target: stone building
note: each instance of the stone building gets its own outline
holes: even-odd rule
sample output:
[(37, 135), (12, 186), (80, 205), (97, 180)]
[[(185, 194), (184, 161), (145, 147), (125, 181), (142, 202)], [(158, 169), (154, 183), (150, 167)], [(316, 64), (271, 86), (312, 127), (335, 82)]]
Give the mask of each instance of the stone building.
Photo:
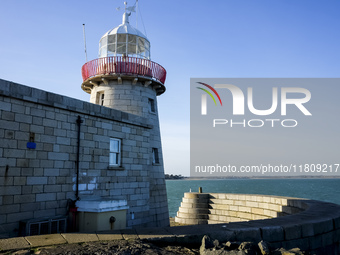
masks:
[(150, 42), (141, 32), (129, 25), (128, 18), (129, 14), (125, 12), (123, 16), (123, 23), (105, 34), (100, 41), (99, 59), (88, 62), (82, 67), (83, 82), (82, 89), (91, 94), (91, 104), (78, 100), (0, 79), (0, 233), (2, 237), (9, 236), (53, 233), (67, 231), (95, 231), (139, 227), (159, 227), (169, 225), (169, 220), (156, 97), (166, 91), (164, 86), (166, 71), (162, 66), (150, 60)]

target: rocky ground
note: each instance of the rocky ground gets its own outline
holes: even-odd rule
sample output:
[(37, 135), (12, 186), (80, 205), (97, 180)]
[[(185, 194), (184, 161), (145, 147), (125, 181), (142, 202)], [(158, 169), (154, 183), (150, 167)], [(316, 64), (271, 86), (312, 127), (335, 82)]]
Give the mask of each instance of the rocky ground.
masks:
[(29, 250), (23, 250), (14, 252), (0, 253), (1, 254), (6, 254), (27, 255), (31, 254), (50, 255), (93, 255), (142, 255), (177, 255), (181, 254), (188, 255), (264, 255), (300, 255), (305, 253), (301, 252), (298, 248), (292, 249), (288, 251), (282, 248), (274, 250), (270, 250), (268, 246), (264, 241), (257, 244), (249, 242), (244, 242), (240, 243), (234, 242), (220, 243), (216, 240), (212, 241), (208, 236), (205, 236), (200, 247), (192, 247), (176, 246), (176, 244), (169, 246), (163, 246), (150, 243), (138, 239), (128, 240), (122, 240), (95, 242), (72, 244), (54, 245), (56, 246), (36, 248)]
[(119, 240), (104, 242), (94, 242), (75, 244), (58, 245), (51, 247), (45, 247), (28, 250), (24, 250), (11, 253), (4, 253), (6, 254), (27, 255), (31, 254), (50, 255), (93, 255), (138, 255), (172, 255), (183, 254), (194, 255), (199, 254), (199, 248), (195, 249), (178, 246), (168, 246), (164, 247), (141, 241), (141, 240), (136, 239), (134, 240)]

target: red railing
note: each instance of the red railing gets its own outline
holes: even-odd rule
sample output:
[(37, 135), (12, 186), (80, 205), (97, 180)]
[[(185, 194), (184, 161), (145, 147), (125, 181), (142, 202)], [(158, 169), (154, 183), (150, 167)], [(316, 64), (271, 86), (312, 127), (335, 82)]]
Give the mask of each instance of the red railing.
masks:
[(166, 77), (166, 70), (160, 65), (150, 60), (133, 57), (120, 57), (122, 56), (114, 57), (106, 57), (93, 60), (86, 63), (82, 66), (82, 74), (83, 82), (90, 78), (98, 75), (111, 74), (127, 74), (144, 76), (153, 78), (160, 82), (164, 84)]

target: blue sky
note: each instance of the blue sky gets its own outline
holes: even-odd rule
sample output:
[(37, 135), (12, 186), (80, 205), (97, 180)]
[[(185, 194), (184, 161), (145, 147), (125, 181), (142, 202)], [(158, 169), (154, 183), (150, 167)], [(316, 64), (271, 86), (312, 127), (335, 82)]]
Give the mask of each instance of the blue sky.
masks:
[[(139, 0), (139, 5), (147, 36), (151, 43), (151, 58), (166, 68), (168, 74), (166, 82), (167, 91), (157, 99), (161, 123), (164, 162), (166, 173), (189, 175), (189, 94), (190, 78), (229, 77), (339, 77), (340, 63), (339, 36), (340, 18), (340, 1), (336, 0), (256, 0), (182, 1), (177, 0), (163, 1)], [(105, 32), (121, 23), (122, 11), (116, 11), (116, 7), (123, 6), (123, 1), (113, 0), (92, 1), (40, 0), (1, 0), (0, 31), (0, 78), (87, 101), (90, 96), (81, 90), (81, 66), (85, 63), (82, 24), (86, 24), (87, 50), (89, 61), (98, 57), (98, 41)], [(129, 22), (135, 26), (135, 15), (133, 14)], [(144, 33), (142, 22), (139, 18), (138, 27)], [(128, 1), (128, 5), (133, 5), (136, 1)]]

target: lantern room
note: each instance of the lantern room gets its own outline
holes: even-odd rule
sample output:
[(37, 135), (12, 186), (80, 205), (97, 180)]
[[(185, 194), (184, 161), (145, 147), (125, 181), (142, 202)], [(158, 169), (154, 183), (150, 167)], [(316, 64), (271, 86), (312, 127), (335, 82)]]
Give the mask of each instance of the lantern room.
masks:
[(124, 56), (135, 57), (139, 58), (150, 59), (150, 43), (146, 36), (141, 32), (137, 29), (133, 27), (129, 24), (129, 17), (132, 13), (126, 13), (126, 11), (123, 15), (123, 20), (121, 25), (110, 30), (105, 34), (101, 37), (99, 44), (99, 58), (113, 56)]
[(133, 85), (136, 85), (138, 80), (145, 87), (150, 86), (159, 96), (165, 92), (166, 70), (159, 64), (150, 60), (150, 42), (144, 34), (129, 24), (129, 17), (131, 13), (127, 12), (126, 2), (125, 3), (125, 11), (123, 15), (122, 24), (110, 30), (102, 36), (99, 42), (99, 58), (90, 61), (84, 64), (82, 68), (82, 75), (83, 79), (82, 88), (85, 92), (91, 94), (93, 89), (103, 84), (108, 85), (110, 81), (117, 80), (118, 84), (122, 84), (122, 79), (131, 80)]

